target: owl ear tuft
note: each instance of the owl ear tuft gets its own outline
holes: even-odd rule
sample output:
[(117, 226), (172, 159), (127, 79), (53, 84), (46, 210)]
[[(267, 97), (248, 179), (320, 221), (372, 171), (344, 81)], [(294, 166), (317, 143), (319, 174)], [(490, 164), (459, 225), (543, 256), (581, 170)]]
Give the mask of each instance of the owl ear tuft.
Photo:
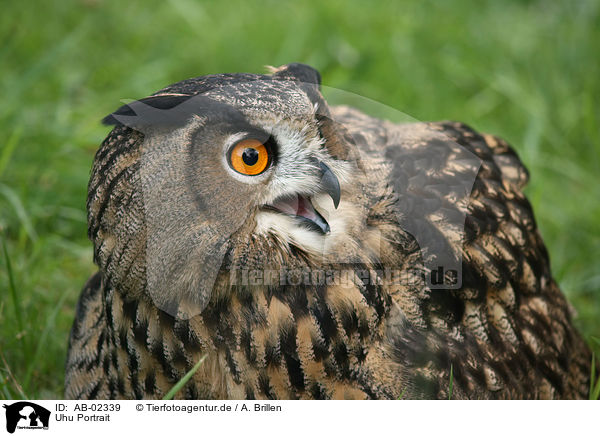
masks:
[(314, 84), (318, 87), (321, 85), (321, 74), (315, 69), (308, 65), (300, 63), (289, 63), (291, 64), (284, 65), (274, 70), (274, 77), (277, 78), (298, 81), (298, 82)]
[(175, 94), (164, 94), (162, 95), (150, 96), (124, 105), (112, 113), (102, 119), (102, 124), (107, 125), (124, 125), (123, 120), (127, 117), (135, 117), (140, 115), (139, 110), (140, 107), (147, 106), (150, 108), (161, 110), (167, 110), (172, 109), (191, 98), (193, 95)]

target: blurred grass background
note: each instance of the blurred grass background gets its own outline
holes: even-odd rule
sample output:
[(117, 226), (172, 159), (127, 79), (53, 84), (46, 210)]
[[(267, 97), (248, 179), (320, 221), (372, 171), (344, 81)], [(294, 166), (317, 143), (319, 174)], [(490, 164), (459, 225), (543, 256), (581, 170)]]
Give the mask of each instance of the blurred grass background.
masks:
[(172, 82), (199, 75), (224, 72), (264, 72), (264, 65), (278, 65), (295, 61), (311, 64), (322, 72), (324, 85), (350, 91), (391, 106), (421, 120), (455, 119), (506, 139), (515, 146), (532, 175), (528, 193), (551, 256), (554, 274), (578, 313), (577, 324), (587, 337), (600, 334), (600, 127), (600, 1), (466, 1), (442, 2), (415, 0), (401, 2), (321, 1), (284, 3), (275, 1), (227, 2), (182, 0), (131, 2), (81, 0), (16, 2), (3, 1), (0, 19), (0, 288), (0, 397), (61, 398), (67, 339), (79, 290), (94, 269), (91, 243), (87, 240), (85, 204), (88, 176), (95, 151), (109, 130), (98, 121), (121, 104), (120, 99), (142, 97)]

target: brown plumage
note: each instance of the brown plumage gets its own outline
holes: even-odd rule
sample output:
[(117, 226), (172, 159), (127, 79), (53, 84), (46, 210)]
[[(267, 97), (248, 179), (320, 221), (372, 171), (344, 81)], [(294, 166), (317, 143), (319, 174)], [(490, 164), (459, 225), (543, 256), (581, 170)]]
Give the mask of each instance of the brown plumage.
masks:
[[(175, 398), (251, 399), (396, 398), (448, 398), (451, 368), (454, 398), (585, 398), (588, 393), (591, 354), (572, 323), (569, 306), (551, 275), (547, 252), (538, 232), (531, 208), (521, 191), (529, 176), (512, 149), (499, 138), (480, 134), (458, 122), (395, 124), (373, 118), (348, 107), (328, 107), (320, 94), (318, 73), (309, 67), (293, 63), (275, 70), (272, 75), (215, 75), (179, 82), (106, 118), (115, 126), (96, 155), (89, 187), (89, 234), (100, 271), (87, 282), (80, 299), (70, 339), (66, 373), (66, 398), (160, 398), (205, 354), (207, 359)], [(227, 141), (239, 131), (260, 135), (272, 154), (268, 169), (260, 176), (240, 176), (227, 167)], [(443, 254), (458, 267), (459, 279), (434, 287), (430, 266)], [(315, 213), (281, 214), (281, 198), (289, 203), (291, 194), (298, 205), (314, 204)], [(463, 199), (460, 193), (465, 181), (469, 186)], [(326, 272), (319, 280), (310, 273)]]

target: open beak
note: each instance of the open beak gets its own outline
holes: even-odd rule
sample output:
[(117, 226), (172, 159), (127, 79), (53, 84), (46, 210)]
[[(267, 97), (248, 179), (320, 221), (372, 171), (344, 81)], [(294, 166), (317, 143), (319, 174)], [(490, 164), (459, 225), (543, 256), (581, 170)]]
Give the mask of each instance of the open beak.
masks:
[[(325, 234), (330, 232), (330, 226), (323, 216), (316, 210), (312, 204), (310, 197), (298, 194), (295, 195), (282, 197), (278, 199), (271, 205), (266, 208), (277, 211), (286, 215), (295, 217), (303, 224), (312, 230), (318, 231)], [(335, 175), (326, 164), (319, 162), (319, 167), (321, 171), (321, 185), (323, 192), (327, 193), (332, 199), (336, 210), (340, 201), (340, 188), (339, 181)]]

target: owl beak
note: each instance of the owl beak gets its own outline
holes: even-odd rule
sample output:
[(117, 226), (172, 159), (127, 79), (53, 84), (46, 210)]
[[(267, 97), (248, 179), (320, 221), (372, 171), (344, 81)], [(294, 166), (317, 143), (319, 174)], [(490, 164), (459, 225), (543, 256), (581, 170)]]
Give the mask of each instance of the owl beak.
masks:
[(319, 161), (319, 165), (321, 172), (321, 186), (326, 193), (332, 198), (335, 207), (337, 210), (340, 200), (340, 185), (338, 179), (329, 167), (324, 163)]
[[(294, 217), (310, 229), (326, 234), (330, 232), (330, 226), (323, 216), (314, 208), (310, 197), (298, 194), (284, 196), (278, 199), (273, 204), (264, 206), (264, 209), (276, 211), (283, 214)], [(321, 191), (326, 193), (332, 198), (335, 208), (338, 208), (340, 200), (340, 187), (339, 180), (328, 166), (322, 162), (316, 161), (320, 171), (320, 185)]]

